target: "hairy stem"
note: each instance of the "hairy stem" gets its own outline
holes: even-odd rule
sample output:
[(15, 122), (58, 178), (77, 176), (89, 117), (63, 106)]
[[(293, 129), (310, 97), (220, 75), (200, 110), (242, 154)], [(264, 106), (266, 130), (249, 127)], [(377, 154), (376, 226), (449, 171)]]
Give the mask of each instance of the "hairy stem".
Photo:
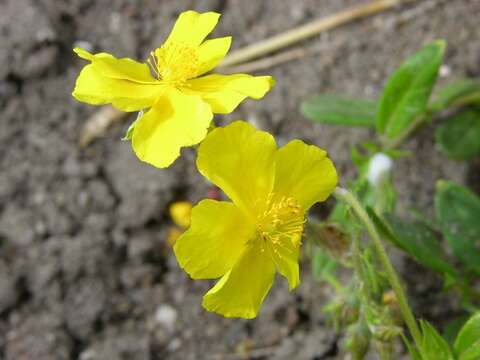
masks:
[(372, 221), (365, 210), (353, 194), (344, 188), (337, 187), (334, 192), (335, 197), (349, 205), (362, 223), (370, 236), (378, 256), (379, 260), (385, 271), (390, 285), (396, 296), (402, 316), (418, 349), (421, 347), (422, 337), (420, 330), (410, 307), (408, 301), (397, 274), (390, 260), (380, 237)]

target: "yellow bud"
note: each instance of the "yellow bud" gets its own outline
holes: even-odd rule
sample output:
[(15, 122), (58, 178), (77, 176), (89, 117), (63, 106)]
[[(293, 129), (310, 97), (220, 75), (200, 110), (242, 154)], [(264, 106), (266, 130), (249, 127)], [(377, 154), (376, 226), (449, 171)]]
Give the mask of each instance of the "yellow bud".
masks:
[(189, 201), (180, 201), (174, 203), (170, 205), (169, 212), (172, 219), (175, 224), (184, 229), (188, 228), (190, 226), (190, 222), (192, 205)]

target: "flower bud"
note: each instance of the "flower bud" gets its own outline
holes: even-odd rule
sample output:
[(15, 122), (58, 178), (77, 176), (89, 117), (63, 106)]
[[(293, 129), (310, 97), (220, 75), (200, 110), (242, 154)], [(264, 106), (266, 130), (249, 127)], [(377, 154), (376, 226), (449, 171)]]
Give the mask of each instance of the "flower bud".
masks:
[(379, 185), (387, 179), (391, 171), (393, 166), (393, 162), (391, 158), (387, 155), (383, 153), (377, 153), (370, 159), (367, 174), (367, 178), (371, 185), (375, 186)]
[(353, 360), (362, 360), (365, 356), (368, 351), (370, 344), (371, 334), (366, 324), (362, 321), (357, 323), (350, 326), (348, 330), (347, 348), (350, 350)]

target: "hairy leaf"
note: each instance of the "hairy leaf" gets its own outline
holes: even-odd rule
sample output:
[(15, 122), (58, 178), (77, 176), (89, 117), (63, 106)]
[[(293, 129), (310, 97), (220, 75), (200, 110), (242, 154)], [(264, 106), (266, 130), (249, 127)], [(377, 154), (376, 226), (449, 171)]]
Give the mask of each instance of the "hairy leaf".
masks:
[(442, 151), (448, 156), (453, 159), (462, 160), (467, 160), (475, 156), (480, 154), (480, 110), (476, 109), (467, 110), (453, 116), (440, 126), (438, 127), (435, 135), (437, 144)]
[(381, 218), (370, 210), (370, 214), (377, 226), (384, 236), (389, 237), (392, 242), (411, 256), (421, 264), (441, 274), (447, 275), (451, 278), (457, 277), (457, 273), (454, 269), (445, 259), (445, 255), (434, 233), (424, 224), (417, 222), (408, 222), (392, 215), (386, 215)]
[(304, 115), (309, 119), (317, 122), (348, 126), (375, 127), (375, 118), (377, 107), (375, 102), (366, 100), (349, 98), (331, 95), (321, 95), (310, 98), (302, 104), (301, 109)]
[(439, 68), (442, 62), (445, 46), (445, 42), (440, 40), (427, 45), (420, 50), (399, 67), (393, 74), (388, 81), (385, 87), (381, 98), (377, 115), (376, 124), (377, 130), (389, 138), (394, 138), (401, 133), (419, 116), (426, 111), (429, 98), (437, 78)]
[(480, 198), (466, 188), (452, 182), (440, 181), (437, 186), (437, 190), (435, 196), (435, 208), (437, 221), (443, 234), (447, 240), (455, 255), (465, 264), (467, 268), (480, 275), (480, 223), (479, 219), (480, 209)]
[(426, 360), (454, 360), (454, 358), (450, 348), (446, 340), (441, 337), (432, 325), (425, 321), (420, 320), (420, 324), (421, 328), (423, 337), (421, 353), (423, 358)]
[(440, 111), (454, 104), (464, 104), (480, 103), (480, 82), (469, 79), (464, 79), (450, 84), (439, 90), (430, 106), (431, 111)]
[(459, 333), (456, 339), (454, 346), (454, 351), (457, 356), (459, 360), (473, 360), (480, 359), (480, 312), (478, 312), (469, 319), (462, 328)]

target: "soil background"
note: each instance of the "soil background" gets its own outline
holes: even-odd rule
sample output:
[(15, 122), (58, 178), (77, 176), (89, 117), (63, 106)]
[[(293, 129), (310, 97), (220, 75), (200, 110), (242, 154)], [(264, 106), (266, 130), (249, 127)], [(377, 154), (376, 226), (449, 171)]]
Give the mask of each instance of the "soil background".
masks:
[[(251, 359), (347, 359), (341, 348), (343, 338), (327, 327), (321, 309), (331, 294), (313, 281), (307, 258), (302, 267), (302, 285), (290, 294), (283, 279), (278, 278), (257, 319), (249, 321), (222, 318), (201, 309), (201, 297), (212, 283), (190, 280), (179, 268), (165, 240), (168, 224), (167, 207), (174, 200), (198, 201), (206, 196), (209, 186), (195, 171), (193, 151), (187, 149), (171, 169), (160, 171), (136, 160), (127, 142), (120, 140), (130, 120), (117, 124), (85, 150), (78, 148), (78, 137), (86, 119), (98, 109), (75, 101), (70, 95), (76, 76), (85, 63), (71, 52), (75, 45), (144, 60), (148, 51), (160, 45), (180, 12), (188, 9), (220, 11), (223, 15), (213, 36), (233, 35), (235, 49), (314, 19), (366, 1), (354, 0), (213, 0), (191, 1), (131, 0), (0, 0), (0, 360), (127, 360), (186, 359), (241, 359), (246, 349), (254, 349)], [(407, 56), (429, 41), (443, 37), (449, 42), (441, 82), (480, 75), (480, 0), (423, 1), (344, 26), (300, 44), (324, 46), (323, 52), (264, 71), (276, 77), (277, 85), (262, 102), (246, 101), (226, 121), (243, 118), (276, 135), (280, 144), (296, 137), (328, 149), (344, 182), (355, 173), (349, 158), (350, 145), (373, 136), (370, 131), (313, 124), (305, 120), (299, 112), (300, 101), (316, 93), (338, 93), (375, 99), (387, 77)], [(396, 162), (395, 174), (400, 193), (400, 210), (414, 206), (429, 213), (436, 179), (444, 178), (466, 183), (473, 170), (466, 164), (447, 160), (434, 148), (431, 124), (406, 145), (415, 155)], [(418, 266), (398, 257), (417, 314), (441, 325), (455, 312), (454, 300), (440, 293), (442, 281)]]

